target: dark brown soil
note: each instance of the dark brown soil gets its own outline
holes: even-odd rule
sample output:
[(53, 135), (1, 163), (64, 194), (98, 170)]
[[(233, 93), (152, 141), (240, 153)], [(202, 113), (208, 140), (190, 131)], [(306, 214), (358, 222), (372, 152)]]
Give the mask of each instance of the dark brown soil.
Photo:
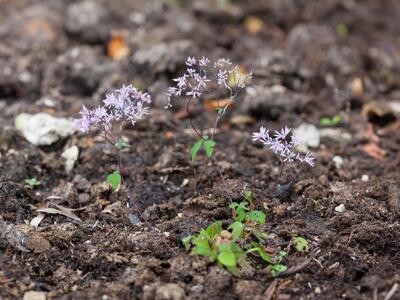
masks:
[[(391, 299), (400, 299), (400, 155), (399, 103), (400, 91), (400, 2), (396, 0), (330, 0), (325, 1), (271, 0), (238, 1), (122, 0), (104, 1), (0, 0), (0, 299), (21, 299), (29, 291), (40, 291), (49, 299)], [(226, 57), (252, 71), (254, 79), (223, 121), (216, 137), (217, 145), (215, 156), (227, 180), (229, 195), (222, 184), (216, 166), (201, 157), (195, 165), (190, 164), (189, 150), (196, 139), (181, 109), (165, 110), (165, 90), (184, 67), (187, 55)], [(256, 199), (268, 205), (266, 230), (271, 236), (270, 245), (287, 245), (293, 235), (302, 235), (311, 243), (308, 253), (292, 253), (285, 261), (291, 272), (273, 278), (264, 265), (245, 275), (234, 276), (202, 257), (190, 256), (184, 249), (180, 239), (218, 220), (231, 221), (230, 198), (240, 202), (244, 187), (252, 190)], [(150, 117), (124, 132), (134, 146), (123, 153), (125, 186), (117, 193), (112, 193), (103, 183), (105, 176), (117, 167), (115, 151), (94, 132), (88, 135), (75, 135), (50, 147), (37, 147), (29, 143), (14, 127), (14, 118), (18, 113), (46, 111), (56, 116), (75, 117), (83, 103), (90, 107), (99, 104), (104, 95), (123, 83), (131, 83), (152, 93), (154, 102)], [(319, 148), (313, 149), (317, 158), (316, 168), (286, 168), (281, 179), (277, 158), (251, 141), (251, 132), (263, 125), (274, 129), (285, 125), (295, 127), (306, 121), (322, 128), (319, 118), (341, 114), (344, 120), (336, 129), (351, 137), (339, 140), (322, 136)], [(60, 197), (50, 201), (72, 210), (82, 221), (48, 213), (37, 229), (28, 225), (37, 214), (36, 210), (52, 194)], [(116, 34), (125, 37), (131, 54), (119, 61), (110, 58), (107, 47)], [(66, 174), (61, 153), (73, 144), (80, 148), (79, 160), (70, 174)], [(203, 129), (211, 127), (214, 113), (203, 109), (200, 103), (193, 109), (194, 123)], [(23, 181), (33, 176), (42, 182), (40, 186), (31, 189)], [(344, 163), (337, 167), (332, 158), (339, 155)], [(345, 212), (334, 211), (339, 204), (345, 204)], [(397, 104), (397, 109), (382, 110), (389, 105)], [(259, 29), (253, 16), (263, 21)], [(54, 105), (49, 107), (43, 99), (51, 99)]]

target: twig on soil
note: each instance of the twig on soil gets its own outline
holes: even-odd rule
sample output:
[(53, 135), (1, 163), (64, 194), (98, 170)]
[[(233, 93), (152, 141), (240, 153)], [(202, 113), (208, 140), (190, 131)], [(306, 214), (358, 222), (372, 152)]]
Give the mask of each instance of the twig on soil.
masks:
[(276, 285), (277, 287), (278, 280), (274, 280), (269, 286), (265, 292), (264, 295), (264, 299), (267, 300), (271, 300), (276, 290)]
[(308, 266), (311, 261), (312, 260), (308, 259), (303, 262), (295, 266), (290, 268), (286, 271), (278, 274), (277, 277), (281, 277), (281, 278), (290, 276), (291, 275), (295, 274), (299, 272)]
[(392, 287), (388, 293), (386, 295), (384, 299), (385, 300), (390, 300), (395, 293), (397, 292), (399, 285), (398, 283), (394, 283)]

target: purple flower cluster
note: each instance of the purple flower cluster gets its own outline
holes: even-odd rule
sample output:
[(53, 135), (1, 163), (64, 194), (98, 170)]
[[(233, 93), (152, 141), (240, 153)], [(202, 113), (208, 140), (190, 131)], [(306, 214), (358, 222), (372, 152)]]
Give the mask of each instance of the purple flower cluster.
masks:
[(74, 120), (74, 126), (82, 132), (86, 133), (93, 127), (98, 128), (105, 133), (112, 133), (113, 124), (117, 122), (122, 122), (129, 121), (134, 125), (136, 120), (148, 113), (149, 108), (144, 105), (151, 103), (151, 98), (149, 94), (141, 92), (131, 85), (126, 86), (124, 85), (113, 93), (107, 94), (105, 99), (103, 101), (103, 105), (90, 110), (83, 106), (80, 112), (80, 118)]
[(297, 153), (295, 148), (300, 144), (300, 142), (293, 133), (289, 138), (289, 134), (292, 129), (287, 127), (281, 129), (280, 131), (275, 131), (274, 136), (271, 136), (266, 128), (261, 127), (259, 132), (254, 132), (252, 136), (253, 141), (259, 141), (269, 148), (272, 152), (282, 157), (283, 162), (292, 162), (297, 161), (300, 163), (305, 163), (313, 167), (315, 158), (313, 153), (307, 152), (304, 157)]
[(246, 85), (251, 78), (251, 73), (247, 74), (240, 73), (238, 66), (232, 67), (232, 63), (227, 59), (222, 58), (212, 63), (208, 58), (204, 57), (197, 59), (194, 57), (188, 57), (185, 63), (187, 67), (186, 73), (179, 77), (174, 79), (175, 85), (169, 88), (167, 93), (168, 99), (168, 107), (172, 107), (171, 100), (176, 97), (185, 96), (195, 99), (202, 96), (204, 92), (210, 91), (212, 89), (217, 89), (222, 86), (230, 92), (230, 99), (234, 99), (241, 90), (246, 87)]

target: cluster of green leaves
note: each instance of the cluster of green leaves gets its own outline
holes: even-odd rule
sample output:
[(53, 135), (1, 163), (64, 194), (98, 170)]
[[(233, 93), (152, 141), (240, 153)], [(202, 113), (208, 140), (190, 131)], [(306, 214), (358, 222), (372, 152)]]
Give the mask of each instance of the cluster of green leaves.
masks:
[(196, 159), (198, 152), (203, 148), (207, 156), (207, 157), (211, 157), (214, 151), (215, 144), (217, 144), (212, 140), (207, 138), (209, 137), (205, 136), (203, 138), (196, 142), (193, 146), (191, 150), (191, 153), (192, 163), (194, 163)]
[(41, 185), (41, 182), (34, 177), (32, 178), (25, 179), (25, 184), (26, 184), (33, 188), (34, 187)]
[[(229, 207), (235, 210), (235, 221), (224, 230), (222, 226), (222, 221), (216, 221), (206, 228), (201, 230), (197, 235), (190, 235), (182, 240), (186, 250), (191, 250), (191, 255), (200, 255), (208, 257), (211, 262), (216, 262), (234, 274), (238, 274), (238, 266), (243, 270), (247, 270), (251, 267), (248, 261), (248, 255), (254, 255), (266, 263), (273, 276), (279, 273), (286, 271), (287, 267), (282, 262), (283, 258), (288, 255), (288, 252), (281, 250), (277, 253), (273, 255), (266, 250), (266, 246), (267, 234), (259, 230), (260, 225), (265, 224), (266, 216), (264, 212), (258, 210), (254, 210), (254, 203), (251, 191), (246, 191), (244, 195), (246, 200), (240, 203), (232, 203)], [(293, 239), (293, 243), (298, 251), (308, 251), (308, 242), (303, 238), (298, 236)]]
[(331, 118), (327, 117), (325, 117), (321, 118), (320, 123), (321, 125), (326, 126), (334, 126), (339, 125), (342, 121), (342, 117), (340, 115), (336, 115)]

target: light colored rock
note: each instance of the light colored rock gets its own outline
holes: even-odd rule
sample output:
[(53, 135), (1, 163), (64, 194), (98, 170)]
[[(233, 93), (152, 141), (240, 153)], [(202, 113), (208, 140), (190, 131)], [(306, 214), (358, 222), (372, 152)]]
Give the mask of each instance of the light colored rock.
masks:
[(323, 128), (325, 129), (320, 129), (319, 132), (321, 138), (328, 138), (338, 142), (344, 142), (342, 143), (349, 142), (352, 138), (351, 134), (348, 133), (336, 128)]
[(335, 206), (335, 211), (339, 213), (343, 213), (345, 210), (346, 209), (344, 204), (342, 204), (338, 205), (336, 208)]
[(66, 173), (70, 173), (74, 166), (74, 165), (78, 158), (79, 154), (79, 149), (75, 144), (74, 146), (67, 148), (61, 155), (61, 157), (65, 159), (65, 167)]
[(178, 284), (172, 283), (168, 283), (157, 287), (155, 298), (157, 300), (180, 300), (185, 299), (185, 293), (184, 289), (179, 286)]
[(344, 161), (342, 157), (337, 155), (336, 155), (332, 157), (332, 160), (337, 168), (339, 168), (343, 165)]
[(50, 115), (42, 112), (33, 115), (25, 113), (20, 114), (16, 117), (15, 122), (15, 127), (22, 132), (23, 136), (31, 143), (39, 146), (50, 145), (58, 141), (59, 139), (67, 137), (73, 134), (76, 130), (73, 126), (72, 121), (68, 119), (64, 118), (57, 118)]
[(28, 291), (24, 293), (23, 300), (46, 300), (46, 294), (44, 292), (36, 291)]
[(363, 174), (361, 178), (361, 181), (364, 182), (368, 182), (369, 180), (369, 176), (365, 174)]
[(293, 130), (293, 133), (296, 137), (301, 143), (302, 144), (297, 147), (297, 151), (304, 152), (308, 151), (308, 147), (312, 147), (314, 148), (319, 146), (320, 142), (320, 135), (318, 130), (316, 126), (312, 124), (304, 123), (303, 123)]

